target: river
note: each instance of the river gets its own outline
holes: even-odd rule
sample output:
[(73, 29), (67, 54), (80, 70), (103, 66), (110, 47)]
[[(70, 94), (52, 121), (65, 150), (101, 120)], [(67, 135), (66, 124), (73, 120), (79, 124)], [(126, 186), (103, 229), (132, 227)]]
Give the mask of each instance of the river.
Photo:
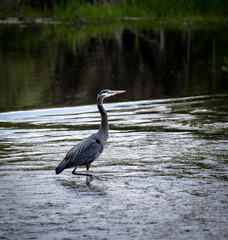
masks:
[[(57, 239), (199, 239), (227, 239), (228, 235), (227, 225), (228, 215), (228, 181), (227, 108), (227, 95), (206, 95), (201, 96), (138, 101), (122, 101), (111, 103), (112, 99), (104, 105), (109, 115), (110, 133), (107, 145), (102, 155), (91, 164), (90, 172), (96, 177), (75, 176), (71, 174), (72, 169), (66, 170), (59, 175), (55, 175), (55, 168), (70, 148), (87, 136), (97, 131), (100, 121), (96, 105), (28, 110), (1, 113), (0, 164), (0, 200), (1, 210), (0, 233), (1, 239)], [(78, 171), (85, 172), (85, 168), (81, 167)]]
[[(2, 21), (0, 27), (0, 239), (83, 239), (146, 239), (177, 240), (194, 239), (201, 240), (228, 239), (228, 161), (228, 123), (227, 118), (228, 108), (228, 58), (227, 53), (228, 31), (227, 24), (190, 24), (181, 23), (165, 24), (146, 21), (129, 21), (79, 25), (56, 23), (37, 24), (19, 21), (14, 24)], [(99, 129), (100, 116), (96, 106), (96, 95), (103, 89), (126, 90), (126, 93), (105, 100), (105, 107), (108, 113), (110, 128), (108, 143), (102, 155), (91, 165), (90, 172), (95, 177), (75, 176), (71, 174), (72, 169), (67, 169), (59, 175), (55, 175), (55, 169), (70, 148)], [(85, 172), (85, 166), (76, 171)]]

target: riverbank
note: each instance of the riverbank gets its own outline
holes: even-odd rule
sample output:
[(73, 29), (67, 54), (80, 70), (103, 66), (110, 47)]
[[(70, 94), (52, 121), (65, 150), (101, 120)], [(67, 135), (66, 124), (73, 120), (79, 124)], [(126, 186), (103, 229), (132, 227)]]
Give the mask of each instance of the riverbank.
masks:
[(198, 1), (191, 0), (187, 5), (186, 2), (182, 0), (161, 1), (157, 0), (150, 1), (146, 0), (141, 1), (137, 0), (115, 1), (110, 1), (107, 3), (101, 3), (91, 4), (86, 1), (50, 1), (51, 3), (49, 6), (44, 0), (42, 3), (36, 4), (31, 1), (18, 1), (14, 3), (4, 0), (1, 5), (0, 10), (0, 19), (5, 21), (10, 18), (17, 18), (23, 21), (31, 21), (31, 19), (37, 19), (50, 18), (55, 22), (78, 24), (87, 23), (101, 23), (112, 22), (135, 21), (140, 21), (145, 20), (160, 23), (167, 23), (172, 24), (178, 23), (186, 25), (187, 24), (209, 24), (228, 23), (228, 18), (226, 9), (228, 8), (228, 4), (221, 0), (213, 0), (209, 2), (204, 0)]
[(76, 1), (62, 2), (54, 5), (53, 10), (54, 14), (57, 19), (62, 21), (87, 22), (121, 21), (128, 20), (148, 20), (166, 22), (198, 23), (210, 23), (227, 22), (228, 19), (225, 10), (227, 4), (221, 1), (210, 1), (209, 3), (205, 1), (192, 1), (188, 4), (184, 1), (180, 0), (164, 1), (162, 2), (157, 0), (151, 1), (146, 0), (142, 1), (134, 0), (136, 1), (124, 1), (124, 3), (119, 2), (106, 4), (87, 4), (89, 3), (80, 4)]

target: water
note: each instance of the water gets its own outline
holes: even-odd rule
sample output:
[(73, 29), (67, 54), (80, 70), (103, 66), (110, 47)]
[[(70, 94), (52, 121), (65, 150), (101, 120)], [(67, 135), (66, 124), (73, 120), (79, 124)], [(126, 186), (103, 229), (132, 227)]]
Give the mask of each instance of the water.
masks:
[[(0, 233), (1, 239), (61, 239), (203, 239), (228, 239), (227, 223), (228, 219), (227, 203), (228, 199), (228, 168), (227, 161), (228, 157), (227, 132), (227, 95), (207, 95), (205, 96), (124, 102), (104, 104), (108, 112), (110, 127), (110, 135), (107, 146), (100, 158), (93, 162), (90, 170), (97, 178), (89, 179), (84, 176), (73, 176), (70, 168), (59, 175), (55, 175), (55, 168), (72, 146), (97, 130), (100, 122), (100, 117), (95, 105), (10, 112), (0, 113), (0, 182)], [(84, 172), (86, 168), (82, 167), (77, 171)]]
[[(93, 104), (97, 94), (103, 89), (122, 89), (127, 90), (124, 100), (132, 101), (154, 99), (183, 97), (203, 95), (221, 94), (228, 93), (228, 83), (227, 78), (228, 66), (227, 53), (228, 31), (227, 25), (202, 25), (182, 27), (175, 25), (167, 29), (159, 25), (153, 30), (142, 21), (130, 23), (100, 24), (78, 26), (62, 25), (0, 25), (0, 111), (9, 111), (68, 106), (76, 106)], [(121, 96), (114, 101), (123, 100)]]
[[(160, 23), (156, 25), (144, 21), (98, 24), (90, 24), (79, 26), (59, 24), (0, 24), (0, 197), (0, 239), (7, 239), (179, 239), (228, 239), (227, 183), (228, 179), (227, 110), (228, 85), (227, 76), (227, 53), (228, 31), (226, 25), (188, 25), (178, 24), (164, 28)], [(105, 106), (108, 111), (110, 126), (110, 135), (107, 146), (100, 158), (92, 163), (91, 172), (96, 177), (91, 179), (84, 176), (73, 176), (70, 168), (59, 175), (54, 174), (56, 167), (70, 148), (99, 129), (100, 117), (94, 104), (98, 91), (108, 88), (128, 90), (123, 94), (107, 99)], [(85, 167), (81, 167), (77, 171), (85, 173)]]

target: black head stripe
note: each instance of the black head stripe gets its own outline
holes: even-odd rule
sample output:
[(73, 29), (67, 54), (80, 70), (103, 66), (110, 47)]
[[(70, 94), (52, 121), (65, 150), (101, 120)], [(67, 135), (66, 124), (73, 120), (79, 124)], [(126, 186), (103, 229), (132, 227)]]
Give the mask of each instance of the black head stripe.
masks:
[(102, 90), (100, 93), (100, 95), (106, 93), (110, 91), (111, 90)]

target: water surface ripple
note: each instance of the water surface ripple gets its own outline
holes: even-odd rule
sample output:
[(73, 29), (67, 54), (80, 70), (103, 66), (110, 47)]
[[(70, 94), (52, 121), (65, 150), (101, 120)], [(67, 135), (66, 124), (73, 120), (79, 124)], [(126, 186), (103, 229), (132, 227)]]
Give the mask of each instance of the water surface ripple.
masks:
[[(87, 106), (1, 113), (0, 118), (0, 217), (0, 239), (65, 239), (116, 239), (120, 237), (127, 239), (228, 239), (227, 223), (228, 219), (228, 210), (227, 206), (228, 194), (227, 137), (228, 133), (227, 110), (227, 95), (215, 95), (185, 98), (104, 104), (108, 112), (110, 127), (110, 135), (106, 149), (100, 157), (91, 165), (91, 173), (99, 178), (87, 179), (83, 176), (73, 176), (70, 168), (59, 175), (55, 175), (54, 169), (72, 146), (97, 130), (100, 122), (100, 117), (95, 105)], [(78, 171), (85, 171), (84, 167)]]

